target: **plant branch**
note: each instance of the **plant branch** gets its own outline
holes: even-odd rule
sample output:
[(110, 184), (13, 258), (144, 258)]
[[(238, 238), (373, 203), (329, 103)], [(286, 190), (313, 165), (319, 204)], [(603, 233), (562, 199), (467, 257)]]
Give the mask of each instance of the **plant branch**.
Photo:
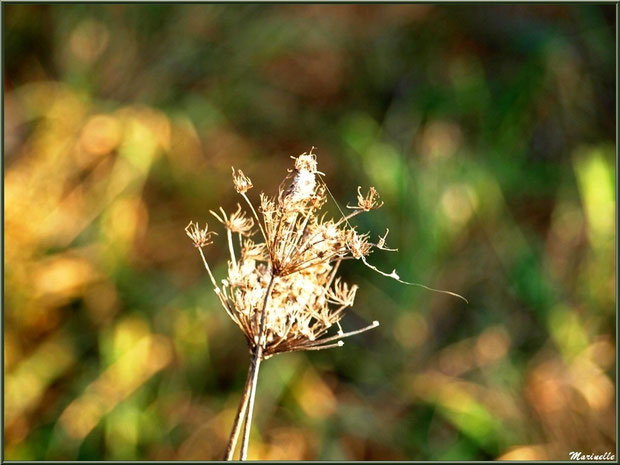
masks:
[(247, 456), (252, 419), (258, 376), (262, 355), (262, 346), (257, 346), (254, 352), (251, 362), (249, 373), (251, 379), (250, 384), (249, 395), (245, 423), (243, 431), (243, 436), (241, 445), (240, 456), (241, 461), (247, 460)]
[(248, 404), (251, 384), (252, 374), (251, 370), (249, 370), (237, 412), (229, 439), (227, 445), (225, 456), (225, 461), (231, 461), (239, 435), (241, 431), (241, 427), (245, 418)]
[(251, 380), (250, 384), (249, 395), (246, 418), (243, 432), (243, 436), (240, 453), (240, 460), (246, 460), (247, 456), (254, 404), (257, 382), (260, 365), (262, 358), (263, 336), (266, 317), (267, 305), (275, 279), (275, 276), (272, 274), (267, 288), (263, 304), (258, 331), (258, 336), (252, 358), (250, 368), (250, 375)]

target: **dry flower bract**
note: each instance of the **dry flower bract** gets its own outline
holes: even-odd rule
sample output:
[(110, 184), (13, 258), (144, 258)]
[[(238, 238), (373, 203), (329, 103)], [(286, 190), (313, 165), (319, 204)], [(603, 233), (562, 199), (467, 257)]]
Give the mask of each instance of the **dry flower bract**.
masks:
[[(252, 218), (247, 217), (240, 207), (229, 216), (221, 207), (219, 213), (211, 212), (226, 228), (230, 255), (227, 278), (216, 284), (201, 248), (211, 243), (210, 232), (191, 223), (186, 231), (199, 250), (223, 307), (245, 336), (252, 356), (248, 377), (226, 453), (226, 460), (232, 457), (241, 426), (245, 422), (240, 456), (242, 460), (246, 458), (258, 369), (262, 361), (276, 354), (285, 352), (319, 350), (343, 345), (342, 339), (378, 326), (378, 321), (355, 331), (344, 332), (339, 324), (345, 310), (353, 306), (357, 286), (344, 283), (337, 275), (339, 265), (346, 258), (360, 259), (369, 267), (366, 258), (374, 248), (389, 250), (385, 245), (386, 233), (376, 244), (371, 242), (369, 234), (359, 234), (349, 222), (355, 215), (380, 208), (383, 204), (373, 186), (365, 196), (358, 190), (357, 203), (349, 214), (335, 219), (326, 219), (321, 210), (326, 201), (327, 188), (320, 177), (316, 155), (311, 151), (295, 158), (294, 169), (289, 170), (275, 197), (260, 193), (260, 217), (246, 193), (253, 185), (241, 170), (233, 171), (233, 185), (249, 206)], [(256, 243), (251, 237), (259, 231), (262, 238)], [(398, 279), (396, 273), (380, 273)], [(332, 335), (328, 334), (331, 327), (336, 327)], [(258, 231), (252, 231), (255, 223)], [(233, 236), (238, 235), (238, 244)]]

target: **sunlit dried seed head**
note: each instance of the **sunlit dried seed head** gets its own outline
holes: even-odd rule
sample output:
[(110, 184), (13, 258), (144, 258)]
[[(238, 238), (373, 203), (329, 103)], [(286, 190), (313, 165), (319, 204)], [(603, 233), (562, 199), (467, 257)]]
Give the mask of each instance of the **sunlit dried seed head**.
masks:
[(235, 188), (237, 192), (242, 194), (246, 192), (253, 187), (253, 185), (249, 177), (244, 174), (241, 169), (238, 169), (236, 174), (233, 166), (232, 170), (233, 178), (233, 183)]
[(307, 171), (311, 173), (317, 173), (317, 169), (318, 165), (315, 154), (311, 153), (304, 153), (297, 157), (292, 157), (295, 161), (295, 170), (300, 171)]
[(317, 169), (316, 155), (304, 153), (295, 159), (294, 179), (288, 188), (285, 192), (283, 198), (285, 200), (280, 202), (281, 206), (288, 207), (292, 209), (299, 208), (299, 204), (306, 202), (315, 198), (317, 183), (316, 181)]
[[(216, 290), (224, 309), (243, 332), (252, 351), (260, 349), (262, 359), (277, 353), (304, 350), (316, 350), (339, 346), (342, 338), (373, 328), (376, 324), (348, 333), (343, 332), (339, 323), (346, 308), (353, 307), (357, 286), (344, 283), (336, 274), (341, 261), (349, 257), (363, 260), (368, 267), (365, 257), (376, 247), (385, 247), (385, 236), (376, 244), (369, 243), (369, 234), (358, 234), (348, 221), (356, 215), (379, 207), (378, 195), (372, 187), (365, 198), (358, 189), (358, 204), (350, 214), (336, 219), (328, 219), (320, 211), (326, 201), (327, 188), (320, 177), (315, 153), (311, 151), (294, 158), (295, 164), (281, 185), (277, 196), (260, 195), (260, 208), (258, 213), (245, 193), (253, 185), (241, 170), (233, 171), (234, 188), (243, 195), (253, 215), (253, 220), (245, 216), (240, 207), (229, 217), (221, 207), (219, 213), (211, 212), (229, 231), (239, 233), (238, 245), (227, 233), (230, 256), (228, 276)], [(199, 243), (208, 242), (208, 232), (194, 227), (187, 233)], [(248, 236), (253, 225), (258, 226), (264, 242), (254, 242)], [(341, 330), (329, 337), (328, 332), (335, 325)]]
[(207, 222), (202, 230), (197, 223), (193, 223), (191, 220), (185, 229), (186, 233), (194, 243), (195, 247), (199, 247), (199, 248), (207, 246), (213, 243), (211, 239), (211, 235), (217, 235), (217, 233), (208, 230), (208, 226)]
[(383, 206), (383, 202), (379, 202), (379, 195), (374, 187), (370, 187), (368, 194), (365, 196), (362, 195), (361, 190), (361, 186), (358, 186), (358, 193), (357, 198), (358, 204), (354, 206), (347, 205), (348, 208), (355, 210), (361, 210), (366, 212), (380, 208)]
[(372, 244), (368, 240), (369, 234), (359, 234), (354, 230), (349, 230), (346, 239), (346, 244), (353, 257), (357, 259), (364, 257), (370, 254), (372, 250)]
[(254, 225), (254, 220), (247, 217), (245, 212), (241, 208), (241, 206), (237, 203), (238, 209), (228, 217), (222, 207), (220, 207), (221, 216), (211, 210), (210, 213), (229, 230), (234, 233), (238, 233), (247, 237), (253, 235), (252, 229)]

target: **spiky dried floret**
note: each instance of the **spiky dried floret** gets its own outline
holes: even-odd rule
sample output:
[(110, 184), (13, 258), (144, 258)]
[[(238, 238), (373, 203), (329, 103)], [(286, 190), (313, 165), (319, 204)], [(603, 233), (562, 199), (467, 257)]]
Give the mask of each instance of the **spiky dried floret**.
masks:
[(232, 168), (233, 182), (234, 186), (237, 192), (242, 194), (246, 192), (253, 187), (253, 185), (249, 177), (248, 177), (239, 169), (236, 174), (234, 167)]
[(360, 210), (368, 212), (369, 211), (383, 207), (383, 202), (379, 202), (379, 195), (374, 187), (370, 187), (368, 194), (365, 196), (362, 195), (361, 190), (361, 186), (358, 186), (357, 205), (353, 206), (347, 205), (348, 208), (354, 210)]
[(217, 235), (217, 233), (208, 230), (208, 224), (205, 223), (205, 228), (200, 228), (198, 224), (191, 221), (186, 227), (185, 230), (188, 236), (193, 242), (195, 246), (201, 248), (209, 245), (213, 243), (211, 239), (211, 235)]
[(254, 226), (254, 220), (246, 216), (246, 213), (242, 210), (240, 205), (237, 203), (238, 209), (229, 216), (228, 217), (222, 207), (220, 207), (220, 215), (211, 210), (210, 212), (213, 216), (229, 230), (234, 233), (238, 233), (244, 236), (251, 236), (253, 233), (252, 229)]
[(317, 173), (318, 164), (316, 159), (316, 155), (311, 152), (309, 153), (304, 153), (297, 157), (292, 157), (295, 161), (295, 170), (300, 171), (305, 170), (313, 173)]
[(370, 254), (372, 250), (372, 245), (368, 239), (370, 234), (359, 234), (354, 230), (352, 229), (348, 231), (346, 239), (346, 244), (352, 256), (356, 259), (364, 257)]
[(337, 277), (335, 281), (333, 288), (329, 290), (328, 295), (330, 302), (345, 307), (352, 307), (355, 297), (356, 292), (358, 288), (357, 285), (350, 286), (346, 283), (341, 281), (341, 277)]

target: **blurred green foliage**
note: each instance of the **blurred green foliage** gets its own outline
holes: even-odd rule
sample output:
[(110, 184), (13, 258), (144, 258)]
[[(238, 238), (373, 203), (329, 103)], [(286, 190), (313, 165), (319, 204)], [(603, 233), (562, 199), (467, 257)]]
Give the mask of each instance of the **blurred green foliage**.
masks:
[[(229, 211), (239, 200), (232, 189), (230, 166), (243, 168), (258, 190), (274, 193), (293, 156), (316, 146), (321, 171), (340, 206), (354, 200), (357, 186), (375, 185), (386, 205), (358, 223), (360, 228), (381, 235), (388, 227), (395, 254), (372, 254), (372, 264), (411, 280), (464, 295), (469, 302), (393, 282), (352, 261), (343, 270), (346, 280), (360, 284), (355, 309), (343, 322), (350, 329), (377, 318), (382, 326), (328, 352), (280, 355), (262, 365), (250, 458), (396, 460), (568, 459), (569, 451), (615, 451), (615, 7), (584, 5), (242, 5), (4, 4), (4, 183), (4, 389), (5, 458), (47, 460), (220, 459), (232, 422), (250, 359), (241, 335), (219, 307), (199, 258), (182, 230), (190, 220), (209, 221), (208, 211), (222, 205)], [(219, 239), (207, 250), (217, 278), (226, 276), (226, 246)]]

